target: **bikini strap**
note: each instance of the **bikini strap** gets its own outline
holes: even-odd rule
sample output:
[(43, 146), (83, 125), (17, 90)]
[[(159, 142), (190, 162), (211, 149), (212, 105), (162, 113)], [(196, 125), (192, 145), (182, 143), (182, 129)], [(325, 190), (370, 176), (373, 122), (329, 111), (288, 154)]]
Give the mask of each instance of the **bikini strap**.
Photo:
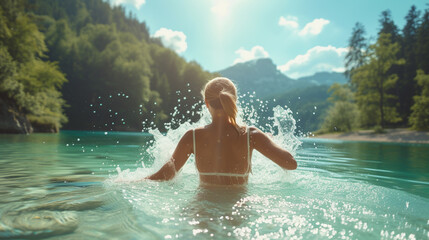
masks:
[(193, 131), (193, 150), (194, 156), (196, 159), (196, 148), (195, 133), (195, 129), (191, 130)]
[(248, 171), (246, 172), (252, 172), (251, 165), (250, 147), (250, 127), (247, 127), (247, 153), (248, 167)]

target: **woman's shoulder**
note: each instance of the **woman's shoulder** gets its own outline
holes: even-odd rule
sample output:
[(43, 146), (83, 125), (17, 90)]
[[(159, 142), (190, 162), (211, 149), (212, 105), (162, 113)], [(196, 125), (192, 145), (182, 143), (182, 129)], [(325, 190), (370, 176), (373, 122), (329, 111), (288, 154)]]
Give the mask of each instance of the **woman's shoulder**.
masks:
[(249, 126), (248, 129), (250, 137), (250, 139), (254, 141), (256, 140), (260, 140), (268, 137), (271, 134), (268, 134), (268, 135), (258, 128), (254, 126)]
[(191, 131), (195, 131), (196, 133), (199, 132), (203, 132), (207, 130), (208, 125), (205, 126), (197, 127), (190, 130)]
[(260, 129), (254, 126), (248, 126), (247, 128), (250, 134), (251, 135), (263, 133)]

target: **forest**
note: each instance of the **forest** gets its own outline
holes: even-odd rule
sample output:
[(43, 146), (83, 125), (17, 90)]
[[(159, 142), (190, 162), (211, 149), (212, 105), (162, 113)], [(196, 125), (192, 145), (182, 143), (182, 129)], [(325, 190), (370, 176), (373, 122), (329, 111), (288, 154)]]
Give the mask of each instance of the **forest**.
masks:
[(349, 131), (359, 128), (371, 128), (381, 132), (386, 128), (405, 127), (410, 127), (417, 130), (429, 130), (429, 8), (423, 13), (412, 5), (405, 17), (406, 23), (403, 28), (399, 29), (392, 19), (390, 10), (381, 12), (379, 21), (380, 27), (375, 42), (369, 40), (365, 33), (365, 27), (359, 22), (355, 24), (349, 42), (349, 51), (346, 56), (345, 61), (346, 73), (350, 79), (349, 83), (343, 85), (335, 84), (329, 89), (331, 106), (328, 110), (321, 131)]
[[(139, 131), (154, 127), (164, 130), (166, 123), (179, 124), (187, 119), (198, 120), (195, 111), (201, 103), (200, 92), (206, 81), (220, 74), (207, 72), (195, 61), (188, 62), (172, 50), (164, 47), (159, 39), (150, 36), (148, 26), (119, 6), (112, 6), (101, 0), (81, 0), (67, 1), (45, 0), (3, 0), (0, 9), (0, 118), (8, 118), (19, 123), (25, 130), (12, 130), (7, 125), (1, 132), (57, 132), (61, 129), (119, 131)], [(360, 23), (355, 24), (349, 42), (349, 51), (345, 59), (346, 74), (350, 81), (346, 84), (335, 84), (328, 90), (330, 102), (310, 103), (308, 112), (303, 112), (301, 121), (310, 126), (316, 125), (311, 119), (314, 106), (327, 109), (320, 132), (349, 131), (359, 128), (373, 128), (381, 131), (385, 128), (410, 127), (419, 130), (429, 130), (429, 8), (422, 12), (412, 5), (405, 18), (407, 22), (401, 30), (393, 21), (389, 9), (380, 14), (380, 27), (376, 39), (366, 36), (365, 27)]]
[[(45, 0), (5, 0), (0, 7), (0, 70), (0, 100), (16, 118), (25, 118), (35, 131), (44, 132), (56, 132), (60, 129), (140, 131), (149, 127), (164, 127), (164, 123), (171, 121), (171, 112), (180, 111), (185, 118), (197, 119), (194, 114), (182, 109), (188, 109), (198, 103), (201, 98), (200, 91), (207, 80), (214, 78), (214, 74), (204, 71), (197, 62), (188, 62), (171, 50), (163, 46), (159, 39), (150, 37), (148, 28), (144, 22), (139, 22), (134, 16), (126, 14), (122, 7), (113, 7), (101, 0), (83, 0), (67, 1)], [(181, 118), (174, 122), (180, 123)]]

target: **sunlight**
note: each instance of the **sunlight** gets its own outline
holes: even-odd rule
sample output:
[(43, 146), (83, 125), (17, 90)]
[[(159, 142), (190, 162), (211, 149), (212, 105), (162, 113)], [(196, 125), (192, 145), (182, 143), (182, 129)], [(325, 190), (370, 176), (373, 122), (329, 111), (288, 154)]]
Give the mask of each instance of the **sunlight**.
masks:
[(225, 17), (229, 15), (230, 11), (231, 5), (230, 1), (215, 1), (215, 5), (211, 8), (211, 12), (218, 16), (223, 17)]

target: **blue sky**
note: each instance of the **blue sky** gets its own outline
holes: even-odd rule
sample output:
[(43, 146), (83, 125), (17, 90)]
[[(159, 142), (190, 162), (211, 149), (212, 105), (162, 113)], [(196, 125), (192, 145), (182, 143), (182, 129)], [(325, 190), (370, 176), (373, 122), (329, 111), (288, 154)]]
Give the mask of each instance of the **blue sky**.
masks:
[(120, 4), (130, 11), (140, 20), (146, 22), (152, 36), (160, 37), (164, 44), (174, 50), (188, 61), (195, 60), (206, 70), (211, 71), (221, 70), (236, 63), (263, 57), (270, 57), (280, 70), (288, 76), (294, 78), (311, 75), (319, 71), (343, 71), (343, 58), (347, 51), (346, 47), (354, 25), (358, 20), (366, 27), (367, 37), (375, 38), (380, 27), (378, 22), (380, 14), (383, 10), (390, 9), (394, 21), (401, 30), (405, 23), (405, 17), (413, 3), (422, 13), (429, 1), (421, 0), (362, 0), (358, 1), (332, 0), (203, 0), (109, 0), (111, 4), (116, 5)]

